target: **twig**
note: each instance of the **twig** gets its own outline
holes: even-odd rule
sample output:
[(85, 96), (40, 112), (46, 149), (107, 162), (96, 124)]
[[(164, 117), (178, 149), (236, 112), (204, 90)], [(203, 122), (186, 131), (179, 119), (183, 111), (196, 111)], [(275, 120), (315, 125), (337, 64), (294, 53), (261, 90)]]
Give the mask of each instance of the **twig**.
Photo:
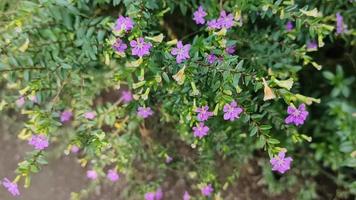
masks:
[(27, 68), (18, 68), (8, 69), (4, 69), (0, 70), (0, 73), (5, 72), (19, 71), (32, 70), (44, 70), (48, 68), (40, 67), (29, 67)]

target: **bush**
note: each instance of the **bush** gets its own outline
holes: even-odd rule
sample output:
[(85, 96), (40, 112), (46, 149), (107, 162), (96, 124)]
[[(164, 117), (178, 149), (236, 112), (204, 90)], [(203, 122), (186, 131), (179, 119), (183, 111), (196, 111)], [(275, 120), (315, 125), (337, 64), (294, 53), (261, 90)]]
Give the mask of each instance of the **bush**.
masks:
[[(335, 198), (346, 198), (356, 194), (356, 184), (353, 170), (356, 166), (355, 97), (351, 94), (355, 87), (355, 28), (356, 10), (355, 1), (299, 1), (241, 0), (219, 1), (167, 0), (163, 1), (147, 0), (77, 0), (73, 1), (55, 0), (19, 1), (15, 3), (6, 0), (1, 3), (0, 66), (2, 88), (0, 108), (4, 114), (14, 110), (27, 117), (18, 138), (28, 141), (35, 149), (18, 167), (14, 181), (4, 180), (3, 184), (13, 195), (17, 195), (17, 183), (22, 182), (29, 187), (31, 174), (38, 172), (46, 162), (47, 147), (58, 145), (66, 154), (77, 153), (82, 166), (87, 168), (87, 176), (97, 185), (107, 178), (115, 183), (122, 174), (127, 182), (123, 199), (160, 199), (162, 183), (171, 174), (184, 178), (187, 183), (187, 194), (200, 198), (207, 196), (222, 198), (240, 175), (239, 168), (249, 160), (258, 160), (258, 165), (262, 168), (266, 183), (272, 193), (290, 192), (300, 199), (330, 198), (317, 189), (320, 177), (325, 176), (336, 184)], [(84, 198), (91, 192), (87, 189), (71, 195), (73, 199)], [(220, 165), (230, 166), (223, 176)], [(139, 172), (150, 174), (148, 178), (138, 177)], [(181, 199), (184, 193), (175, 195)]]

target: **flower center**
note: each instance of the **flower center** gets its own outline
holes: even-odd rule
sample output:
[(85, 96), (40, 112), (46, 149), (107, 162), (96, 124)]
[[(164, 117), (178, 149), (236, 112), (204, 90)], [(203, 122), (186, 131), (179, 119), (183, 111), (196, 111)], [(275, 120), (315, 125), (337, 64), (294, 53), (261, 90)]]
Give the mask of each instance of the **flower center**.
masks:
[(300, 111), (299, 110), (295, 110), (293, 113), (294, 116), (299, 116), (300, 115)]

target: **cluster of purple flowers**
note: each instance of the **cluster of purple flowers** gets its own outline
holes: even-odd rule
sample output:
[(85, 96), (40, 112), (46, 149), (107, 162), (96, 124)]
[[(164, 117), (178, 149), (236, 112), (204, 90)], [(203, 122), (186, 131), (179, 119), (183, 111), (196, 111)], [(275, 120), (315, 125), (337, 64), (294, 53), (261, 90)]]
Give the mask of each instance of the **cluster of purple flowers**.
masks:
[(201, 188), (201, 192), (203, 196), (210, 197), (214, 190), (211, 184), (207, 184), (207, 185)]
[[(197, 120), (200, 122), (196, 126), (192, 128), (194, 136), (200, 138), (200, 139), (207, 135), (209, 131), (209, 127), (204, 124), (204, 121), (206, 121), (211, 117), (213, 116), (213, 112), (210, 112), (208, 106), (203, 106), (201, 107), (196, 109), (197, 115)], [(243, 109), (237, 105), (236, 101), (232, 101), (231, 103), (227, 104), (225, 104), (223, 109), (224, 113), (224, 117), (223, 115), (224, 120), (234, 121), (235, 120), (239, 118), (241, 113), (243, 112)]]
[(153, 115), (153, 112), (151, 108), (149, 107), (139, 107), (137, 113), (140, 117), (144, 118), (148, 118), (149, 116)]
[[(120, 178), (120, 177), (116, 170), (114, 169), (109, 169), (106, 175), (106, 178), (112, 182), (115, 182), (119, 180)], [(98, 178), (98, 173), (94, 170), (88, 170), (86, 173), (88, 179), (95, 180)]]
[[(21, 107), (25, 105), (26, 101), (26, 97), (24, 96), (20, 96), (15, 102), (16, 106), (20, 108)], [(27, 96), (28, 99), (33, 103), (38, 103), (38, 99), (37, 99), (36, 95), (31, 95), (33, 96)]]
[(28, 144), (32, 146), (37, 150), (42, 150), (46, 149), (49, 145), (49, 142), (46, 136), (41, 134), (39, 135), (34, 135), (29, 139)]
[(60, 116), (60, 121), (63, 123), (69, 122), (72, 118), (73, 116), (73, 114), (71, 110), (66, 110), (62, 112)]
[[(150, 54), (150, 49), (152, 48), (152, 44), (148, 42), (145, 42), (144, 37), (140, 37), (135, 40), (131, 40), (130, 43), (131, 50), (131, 54), (135, 56), (142, 57)], [(118, 20), (117, 18), (116, 24), (114, 30), (120, 32), (127, 32), (131, 31), (134, 27), (134, 23), (132, 19), (129, 17), (119, 16)], [(119, 38), (118, 37), (112, 47), (116, 52), (120, 53), (124, 53), (127, 48), (127, 44), (125, 44), (123, 40)]]
[(128, 103), (132, 101), (133, 100), (133, 96), (131, 91), (127, 90), (123, 90), (121, 93), (121, 98), (124, 103)]
[[(285, 119), (285, 123), (288, 124), (293, 124), (297, 126), (304, 124), (305, 121), (309, 113), (306, 111), (305, 104), (302, 104), (297, 108), (293, 106), (288, 106), (287, 111), (288, 115)], [(293, 160), (291, 157), (285, 157), (286, 150), (281, 150), (278, 154), (278, 155), (269, 160), (272, 166), (272, 171), (276, 171), (282, 174), (283, 174), (290, 169), (291, 164)]]
[(113, 182), (115, 182), (119, 180), (120, 178), (120, 177), (116, 170), (114, 169), (110, 169), (109, 171), (108, 169), (107, 175), (107, 179), (108, 179)]
[[(219, 18), (207, 21), (208, 28), (213, 30), (216, 29), (221, 29), (223, 28), (228, 29), (234, 26), (234, 18), (232, 14), (227, 12), (223, 10), (220, 13), (220, 14)], [(197, 10), (193, 13), (193, 19), (196, 23), (197, 24), (205, 24), (206, 21), (205, 18), (207, 15), (207, 14), (202, 6), (199, 6)]]
[(163, 199), (163, 193), (161, 188), (159, 188), (154, 192), (150, 192), (146, 193), (144, 197), (145, 197), (145, 200), (159, 200)]
[(89, 111), (85, 113), (84, 112), (84, 117), (89, 120), (91, 120), (95, 119), (96, 115), (97, 114), (93, 111)]
[(224, 120), (227, 120), (234, 121), (234, 120), (239, 118), (241, 113), (243, 112), (243, 109), (240, 107), (238, 107), (236, 101), (232, 101), (230, 104), (226, 104), (223, 109), (224, 113), (225, 112), (224, 116)]

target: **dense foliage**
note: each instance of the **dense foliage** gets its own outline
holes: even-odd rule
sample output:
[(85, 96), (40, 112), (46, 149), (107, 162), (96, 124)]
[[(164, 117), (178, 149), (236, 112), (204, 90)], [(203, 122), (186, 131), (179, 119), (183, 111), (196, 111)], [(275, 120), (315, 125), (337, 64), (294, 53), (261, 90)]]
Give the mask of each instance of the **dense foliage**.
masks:
[[(49, 0), (15, 1), (6, 0), (0, 2), (0, 70), (1, 96), (0, 109), (4, 113), (15, 111), (27, 117), (18, 138), (28, 141), (35, 149), (19, 164), (15, 180), (2, 180), (3, 184), (13, 195), (17, 195), (17, 183), (24, 183), (27, 188), (33, 173), (38, 173), (46, 162), (47, 147), (58, 146), (57, 151), (76, 154), (82, 166), (88, 169), (87, 177), (93, 180), (93, 185), (72, 195), (73, 199), (85, 198), (95, 186), (107, 178), (113, 182), (122, 181), (119, 176), (125, 177), (127, 183), (121, 194), (122, 199), (160, 199), (162, 183), (172, 173), (186, 181), (185, 198), (201, 199), (204, 195), (221, 199), (240, 175), (239, 168), (249, 160), (257, 160), (271, 193), (291, 192), (299, 199), (329, 198), (318, 192), (318, 177), (325, 176), (335, 183), (335, 198), (347, 198), (356, 194), (355, 170), (356, 164), (356, 98), (351, 93), (355, 91), (356, 55), (356, 2), (343, 0), (306, 1), (302, 0), (178, 0)], [(221, 164), (230, 166), (221, 175)], [(176, 199), (183, 199), (183, 193), (176, 193)]]

